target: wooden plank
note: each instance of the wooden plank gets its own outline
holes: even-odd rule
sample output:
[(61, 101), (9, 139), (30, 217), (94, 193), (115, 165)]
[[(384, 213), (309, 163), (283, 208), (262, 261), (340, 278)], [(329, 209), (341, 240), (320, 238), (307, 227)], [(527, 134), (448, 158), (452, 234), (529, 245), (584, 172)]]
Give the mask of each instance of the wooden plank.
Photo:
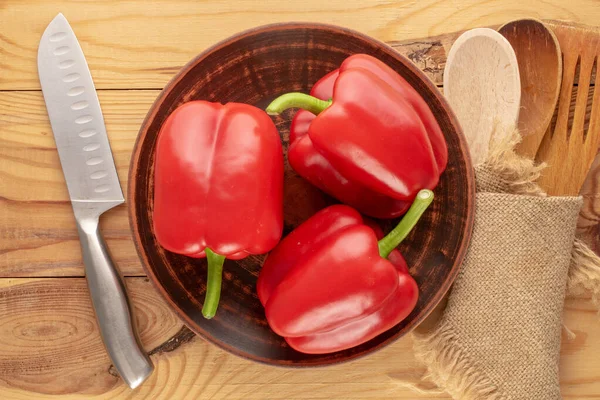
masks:
[[(61, 276), (82, 276), (83, 272), (76, 230), (56, 150), (40, 92), (0, 92), (0, 175), (3, 184), (0, 188), (0, 277)], [(122, 186), (126, 190), (129, 159), (138, 129), (147, 111), (160, 91), (154, 90), (110, 91), (99, 92)], [(144, 275), (131, 241), (125, 205), (106, 214), (103, 220), (103, 229), (110, 247), (121, 270), (127, 275)], [(415, 61), (430, 73), (433, 79), (441, 79), (446, 53), (454, 35), (446, 35), (441, 37), (395, 44), (396, 48)], [(580, 224), (580, 231), (597, 250), (600, 239), (596, 233), (600, 222), (600, 216), (595, 210), (600, 207), (600, 200), (597, 200), (598, 160), (582, 192), (586, 197), (586, 203)], [(572, 94), (574, 100), (577, 93), (576, 87)], [(588, 96), (593, 97), (593, 87)]]
[[(54, 142), (40, 92), (0, 92), (0, 277), (71, 276), (84, 276), (76, 229)], [(106, 90), (99, 93), (122, 186), (126, 190), (129, 159), (139, 127), (148, 109), (158, 94), (158, 90)], [(105, 214), (102, 221), (102, 228), (117, 264), (125, 275), (132, 276), (144, 275), (131, 240), (126, 207), (121, 206)], [(595, 163), (582, 191), (586, 199), (579, 225), (580, 234), (600, 253), (600, 157)], [(408, 55), (416, 59), (415, 54), (425, 47), (432, 49), (438, 47), (439, 40), (434, 38), (431, 42), (420, 41), (398, 46)], [(437, 65), (443, 65), (445, 55), (441, 56), (444, 46), (420, 58), (423, 65), (433, 65), (431, 60), (436, 60)], [(434, 77), (437, 72), (437, 67), (429, 69)], [(576, 88), (573, 92), (572, 108), (577, 94)], [(588, 95), (590, 99), (593, 95), (593, 86)]]
[[(42, 92), (0, 92), (0, 276), (82, 276), (83, 272), (79, 242), (67, 190), (41, 93)], [(155, 90), (147, 91), (101, 91), (99, 95), (119, 176), (124, 193), (126, 193), (129, 159), (138, 130), (147, 111), (159, 92)], [(131, 240), (126, 207), (122, 205), (106, 213), (102, 220), (102, 228), (109, 247), (122, 273), (126, 275), (144, 275)]]
[[(152, 350), (157, 372), (138, 390), (129, 391), (113, 373), (99, 338), (83, 279), (11, 279), (0, 280), (0, 399), (58, 398), (79, 399), (143, 398), (310, 399), (346, 398), (411, 399), (450, 398), (446, 395), (419, 395), (401, 386), (401, 379), (415, 382), (421, 371), (413, 356), (409, 337), (367, 358), (343, 366), (311, 370), (276, 369), (244, 361), (207, 344), (187, 332), (144, 278), (127, 278), (145, 347)], [(142, 0), (123, 2), (91, 2), (4, 0), (0, 6), (0, 90), (39, 89), (34, 60), (40, 33), (58, 10), (63, 11), (73, 24), (91, 64), (94, 77), (99, 88), (161, 88), (182, 65), (205, 47), (242, 29), (266, 23), (288, 20), (334, 21), (387, 41), (433, 35), (442, 32), (500, 23), (516, 17), (567, 18), (595, 25), (600, 11), (592, 0), (578, 0), (576, 4), (552, 0), (541, 5), (536, 2), (467, 0), (460, 3), (418, 2), (377, 0), (369, 3), (337, 0), (326, 2), (231, 2), (212, 0), (203, 2)], [(0, 93), (0, 277), (79, 276), (83, 275), (75, 229), (41, 95), (36, 92)], [(561, 383), (564, 399), (600, 398), (598, 324), (595, 310), (588, 299), (567, 300), (565, 322), (579, 336), (572, 342), (563, 342), (561, 362)], [(100, 91), (100, 95), (123, 189), (131, 150), (140, 123), (158, 91)], [(131, 243), (125, 208), (121, 207), (108, 213), (102, 227), (121, 270), (130, 276), (143, 274)], [(440, 84), (447, 49), (456, 35), (391, 44), (408, 57)], [(599, 244), (600, 202), (586, 201), (589, 218), (585, 231)], [(600, 180), (600, 164), (597, 160), (586, 190), (588, 198), (596, 199)], [(176, 343), (192, 340), (179, 348)]]
[(162, 88), (179, 68), (204, 49), (237, 32), (264, 24), (293, 21), (305, 21), (331, 23), (355, 29), (383, 41), (402, 40), (429, 36), (481, 26), (500, 24), (517, 17), (557, 18), (593, 24), (600, 20), (600, 10), (594, 0), (578, 0), (576, 5), (558, 0), (539, 2), (515, 0), (464, 0), (460, 2), (375, 0), (367, 2), (356, 0), (308, 0), (301, 2), (268, 0), (264, 1), (239, 1), (215, 0), (199, 1), (177, 0), (133, 0), (118, 3), (95, 1), (75, 2), (64, 0), (50, 2), (37, 0), (3, 0), (0, 6), (0, 90), (39, 89), (36, 68), (36, 58), (38, 43), (44, 29), (58, 11), (62, 11), (72, 24), (89, 62), (97, 88)]
[(443, 83), (443, 74), (448, 53), (454, 42), (462, 32), (458, 31), (457, 32), (447, 33), (441, 35), (420, 39), (400, 41), (393, 41), (388, 43), (397, 51), (401, 54), (406, 57), (425, 73), (435, 84), (441, 87)]
[[(0, 373), (3, 383), (0, 387), (0, 399), (50, 399), (57, 395), (70, 399), (245, 399), (252, 400), (275, 399), (450, 399), (447, 395), (416, 394), (403, 386), (402, 381), (417, 383), (423, 371), (413, 356), (410, 337), (406, 337), (370, 356), (342, 365), (313, 369), (292, 369), (266, 366), (233, 356), (189, 333), (181, 324), (145, 278), (127, 278), (127, 285), (130, 291), (143, 343), (156, 365), (156, 372), (139, 388), (131, 392), (114, 373), (101, 343), (84, 278), (40, 279), (0, 279)], [(563, 342), (561, 362), (561, 384), (564, 399), (600, 398), (600, 341), (596, 340), (600, 333), (600, 327), (595, 310), (587, 298), (567, 300), (565, 322), (578, 336), (573, 340)]]

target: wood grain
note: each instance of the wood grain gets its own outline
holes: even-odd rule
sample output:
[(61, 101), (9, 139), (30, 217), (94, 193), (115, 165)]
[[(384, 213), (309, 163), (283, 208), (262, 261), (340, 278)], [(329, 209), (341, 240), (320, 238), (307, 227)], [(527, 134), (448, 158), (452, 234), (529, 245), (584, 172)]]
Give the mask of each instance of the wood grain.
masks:
[[(0, 92), (0, 192), (0, 276), (83, 276), (83, 271), (75, 222), (41, 92)], [(127, 91), (100, 91), (99, 96), (118, 173), (125, 194), (127, 187), (127, 176), (131, 151), (140, 126), (148, 109), (158, 94), (157, 90), (143, 91), (131, 90)], [(101, 222), (104, 235), (117, 264), (125, 275), (143, 275), (131, 238), (127, 215), (126, 206), (119, 206), (104, 215)]]
[(234, 33), (263, 24), (291, 21), (303, 21), (331, 23), (355, 29), (384, 41), (401, 40), (432, 36), (448, 32), (502, 23), (520, 17), (567, 19), (583, 23), (594, 24), (600, 19), (600, 10), (594, 0), (579, 0), (575, 3), (560, 0), (534, 1), (510, 0), (413, 1), (405, 0), (374, 0), (367, 2), (356, 0), (307, 1), (301, 2), (268, 0), (262, 1), (235, 1), (217, 0), (199, 1), (133, 0), (125, 2), (107, 1), (78, 1), (3, 0), (0, 4), (0, 71), (0, 90), (39, 89), (35, 60), (38, 42), (45, 27), (59, 11), (63, 12), (74, 28), (90, 65), (97, 88), (162, 88), (177, 70), (202, 50)]
[[(557, 18), (597, 25), (600, 10), (594, 0), (560, 1), (480, 0), (440, 1), (376, 0), (368, 2), (347, 0), (293, 2), (208, 0), (201, 2), (188, 0), (81, 1), (0, 0), (0, 91), (39, 90), (35, 61), (38, 41), (47, 23), (61, 10), (73, 24), (88, 58), (97, 87), (123, 90), (99, 91), (111, 142), (119, 141), (124, 153), (115, 156), (124, 189), (128, 157), (140, 123), (158, 91), (134, 91), (130, 88), (162, 88), (176, 71), (200, 51), (242, 29), (266, 23), (294, 20), (329, 22), (353, 28), (390, 43), (441, 85), (446, 55), (457, 34), (443, 34), (475, 27), (497, 25), (518, 17)], [(24, 343), (19, 329), (0, 330), (0, 399), (195, 399), (325, 399), (336, 398), (417, 399), (450, 398), (444, 395), (418, 394), (401, 386), (401, 379), (416, 381), (421, 370), (415, 362), (408, 339), (403, 339), (370, 357), (333, 369), (306, 370), (271, 369), (233, 357), (197, 339), (171, 352), (153, 355), (158, 370), (149, 381), (132, 393), (110, 371), (96, 330), (88, 330), (85, 335), (95, 343), (89, 351), (96, 359), (88, 365), (78, 346), (66, 346), (64, 340), (60, 352), (52, 347), (58, 339), (33, 341), (29, 334), (20, 354), (14, 353), (13, 342)], [(56, 155), (41, 95), (37, 92), (0, 93), (0, 152), (8, 145), (21, 147), (17, 163), (12, 155), (0, 158), (0, 278), (0, 319), (3, 324), (28, 325), (33, 319), (48, 320), (48, 327), (33, 327), (39, 337), (69, 330), (54, 322), (62, 315), (81, 330), (94, 321), (83, 278), (17, 279), (21, 276), (83, 276), (79, 250), (69, 206), (65, 202), (66, 189), (57, 181), (61, 176), (57, 157), (50, 164), (46, 154)], [(578, 335), (573, 342), (564, 341), (561, 356), (561, 389), (565, 400), (600, 399), (599, 325), (595, 309), (587, 298), (566, 301), (565, 323)], [(129, 230), (123, 206), (106, 215), (103, 232), (117, 229), (108, 242), (123, 272), (134, 275), (142, 273), (129, 238), (117, 239), (118, 231)], [(600, 159), (596, 160), (582, 192), (587, 197), (581, 228), (597, 246), (600, 239)], [(143, 278), (127, 278), (138, 317), (152, 313), (160, 316), (164, 303)], [(151, 323), (167, 325), (167, 330), (154, 326), (143, 330), (142, 339), (147, 349), (189, 338), (183, 335), (167, 340), (182, 328), (165, 314)], [(20, 316), (12, 311), (22, 303), (27, 305)], [(150, 332), (160, 332), (160, 339), (148, 340)], [(30, 158), (44, 167), (22, 163)], [(5, 201), (8, 192), (19, 201)]]
[[(2, 379), (8, 387), (25, 388), (35, 392), (51, 394), (84, 393), (101, 393), (112, 387), (120, 385), (120, 379), (109, 373), (110, 362), (100, 338), (85, 279), (79, 278), (57, 279), (26, 279), (0, 280), (0, 368)], [(157, 347), (180, 329), (181, 323), (162, 300), (150, 287), (146, 277), (127, 280), (132, 297), (134, 309), (142, 342), (147, 350)]]
[(521, 82), (519, 78), (519, 67), (515, 53), (509, 42), (496, 30), (488, 28), (477, 28), (468, 31), (459, 36), (448, 53), (443, 82), (444, 94), (460, 122), (469, 147), (473, 165), (481, 164), (487, 157), (490, 140), (499, 123), (504, 127), (514, 126), (517, 122), (521, 101)]
[[(579, 193), (600, 146), (600, 127), (598, 120), (600, 116), (600, 92), (595, 91), (591, 103), (587, 95), (590, 87), (593, 71), (597, 69), (597, 60), (600, 53), (600, 28), (572, 24), (566, 25), (549, 24), (560, 44), (563, 60), (562, 82), (555, 121), (548, 135), (544, 136), (536, 156), (536, 160), (548, 162), (548, 167), (543, 171), (538, 183), (549, 195), (575, 195)], [(576, 98), (574, 111), (572, 114), (572, 92), (576, 85), (579, 92)], [(577, 81), (574, 75), (578, 75)], [(589, 129), (583, 129), (587, 125)]]
[[(0, 92), (0, 277), (71, 276), (84, 276), (76, 230), (65, 184), (41, 93), (37, 91)], [(130, 156), (140, 126), (148, 110), (160, 91), (156, 90), (100, 90), (99, 94), (121, 184), (125, 194), (127, 187), (127, 175)], [(414, 62), (435, 82), (441, 83), (447, 53), (459, 33), (452, 33), (432, 38), (394, 42), (393, 47)], [(103, 217), (102, 224), (108, 243), (117, 264), (126, 276), (144, 276), (132, 242), (125, 205), (110, 211)], [(600, 231), (600, 199), (595, 199), (600, 186), (600, 169), (593, 167), (582, 192), (586, 195), (583, 217), (580, 221), (581, 231), (589, 237), (598, 236), (598, 242), (593, 243), (600, 253)], [(588, 129), (595, 84), (589, 87), (584, 130)], [(572, 126), (578, 87), (574, 86), (571, 96), (568, 126)], [(557, 124), (555, 116), (550, 126)]]
[[(84, 276), (76, 229), (61, 168), (41, 92), (35, 91), (0, 92), (0, 223), (0, 277), (71, 276)], [(127, 191), (127, 174), (131, 152), (141, 124), (148, 110), (160, 92), (159, 90), (99, 90), (99, 96), (121, 184), (125, 195)], [(125, 206), (121, 206), (104, 214), (102, 222), (103, 231), (116, 263), (124, 274), (130, 276), (144, 276), (131, 239)], [(447, 52), (458, 34), (452, 33), (438, 37), (392, 43), (393, 47), (411, 60), (435, 82), (441, 84)]]
[(562, 59), (558, 40), (552, 31), (541, 21), (534, 19), (519, 19), (501, 26), (498, 30), (509, 42), (514, 50), (518, 61), (522, 92), (518, 125), (522, 140), (516, 147), (516, 152), (529, 158), (534, 158), (541, 142), (548, 128), (555, 110), (560, 91), (562, 72)]
[[(197, 399), (333, 399), (450, 399), (447, 395), (418, 394), (403, 386), (402, 381), (417, 382), (423, 371), (412, 355), (410, 338), (404, 338), (367, 358), (333, 367), (300, 370), (262, 365), (229, 354), (197, 338), (190, 337), (166, 304), (145, 278), (127, 278), (127, 286), (131, 293), (142, 341), (156, 365), (156, 372), (139, 388), (131, 392), (114, 373), (103, 348), (83, 278), (46, 279), (0, 279), (0, 396), (4, 399), (52, 399), (69, 393), (69, 399)], [(587, 299), (572, 299), (567, 302), (565, 322), (578, 336), (572, 341), (564, 340), (561, 362), (561, 384), (565, 399), (599, 398), (600, 394), (600, 372), (595, 367), (600, 346), (600, 324), (594, 319), (595, 310)]]

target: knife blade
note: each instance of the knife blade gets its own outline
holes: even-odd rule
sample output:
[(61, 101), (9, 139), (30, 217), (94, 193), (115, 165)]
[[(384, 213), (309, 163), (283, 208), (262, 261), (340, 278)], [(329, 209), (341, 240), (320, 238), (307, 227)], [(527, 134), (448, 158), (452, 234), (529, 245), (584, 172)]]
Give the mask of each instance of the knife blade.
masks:
[(123, 279), (113, 263), (99, 230), (99, 218), (106, 211), (125, 202), (124, 200), (95, 87), (85, 57), (77, 39), (66, 18), (60, 12), (49, 24), (41, 38), (38, 50), (38, 73), (46, 106), (76, 221), (80, 239), (86, 278), (102, 339), (113, 364), (125, 382), (132, 388), (139, 386), (153, 371), (153, 365), (140, 343)]

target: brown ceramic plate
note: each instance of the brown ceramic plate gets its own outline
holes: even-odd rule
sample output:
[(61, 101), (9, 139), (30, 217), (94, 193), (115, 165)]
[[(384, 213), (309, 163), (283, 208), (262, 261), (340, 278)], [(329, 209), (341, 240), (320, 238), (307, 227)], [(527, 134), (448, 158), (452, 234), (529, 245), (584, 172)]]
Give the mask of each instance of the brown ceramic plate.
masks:
[[(150, 280), (187, 325), (200, 336), (234, 354), (257, 361), (278, 365), (309, 366), (323, 365), (354, 359), (387, 345), (407, 333), (424, 319), (444, 296), (454, 279), (465, 254), (470, 237), (474, 213), (474, 178), (466, 143), (457, 121), (439, 91), (413, 64), (386, 45), (359, 33), (334, 26), (315, 24), (280, 24), (262, 27), (239, 34), (208, 49), (184, 67), (164, 89), (151, 108), (141, 128), (133, 154), (129, 176), (128, 205), (135, 244)], [(222, 102), (244, 102), (263, 108), (276, 96), (289, 91), (309, 92), (311, 85), (324, 75), (339, 66), (346, 57), (356, 53), (365, 53), (375, 56), (396, 70), (419, 92), (428, 103), (444, 132), (449, 147), (449, 163), (435, 192), (436, 199), (413, 232), (399, 248), (404, 255), (420, 288), (420, 298), (412, 314), (395, 327), (366, 343), (348, 350), (324, 355), (307, 355), (295, 351), (270, 330), (256, 294), (256, 280), (265, 256), (248, 257), (242, 261), (225, 261), (221, 300), (216, 317), (211, 320), (204, 319), (201, 312), (205, 289), (206, 264), (204, 260), (193, 259), (164, 251), (155, 240), (152, 221), (154, 156), (157, 134), (168, 115), (183, 102), (199, 99)], [(298, 177), (286, 164), (284, 209), (285, 221), (284, 235), (315, 212), (335, 201)], [(291, 110), (275, 119), (286, 153), (290, 120), (293, 114)], [(386, 232), (395, 221), (381, 221), (382, 226)]]

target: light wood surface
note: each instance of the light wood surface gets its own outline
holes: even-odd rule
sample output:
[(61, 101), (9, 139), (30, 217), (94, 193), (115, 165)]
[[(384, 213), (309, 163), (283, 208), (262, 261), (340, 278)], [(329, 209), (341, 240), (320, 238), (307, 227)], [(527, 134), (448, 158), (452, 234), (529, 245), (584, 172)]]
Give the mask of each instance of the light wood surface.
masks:
[[(75, 222), (41, 91), (3, 91), (0, 95), (0, 276), (8, 277), (55, 276), (83, 276), (83, 266)], [(137, 132), (148, 109), (158, 94), (158, 90), (107, 90), (98, 92), (114, 157), (122, 188), (126, 194), (129, 160)], [(136, 252), (131, 240), (126, 208), (122, 205), (106, 213), (101, 220), (103, 234), (119, 268), (126, 275), (143, 275)]]
[[(490, 140), (494, 131), (498, 126), (509, 127), (517, 124), (520, 109), (521, 87), (518, 62), (514, 51), (508, 40), (494, 29), (486, 28), (475, 28), (460, 35), (450, 49), (444, 71), (443, 84), (444, 94), (456, 115), (463, 129), (470, 151), (473, 164), (477, 165), (483, 162), (487, 157)], [(499, 132), (511, 132), (507, 129), (500, 129)]]
[[(417, 394), (406, 388), (402, 382), (416, 382), (423, 372), (412, 355), (410, 338), (405, 338), (366, 358), (334, 367), (299, 370), (266, 366), (232, 356), (188, 333), (162, 299), (152, 288), (146, 278), (127, 278), (142, 339), (156, 365), (156, 372), (140, 388), (130, 391), (115, 374), (100, 342), (84, 278), (17, 278), (0, 280), (0, 367), (2, 383), (1, 399), (108, 399), (121, 398), (126, 399), (283, 399), (449, 399), (447, 395)], [(564, 340), (561, 361), (561, 382), (565, 399), (597, 398), (600, 371), (596, 367), (600, 325), (596, 319), (596, 312), (588, 299), (570, 299), (566, 305), (566, 323), (577, 336), (573, 341)]]
[(519, 17), (532, 17), (570, 20), (594, 25), (600, 20), (600, 8), (595, 0), (575, 0), (567, 2), (560, 0), (419, 0), (328, 0), (281, 1), (277, 0), (207, 0), (203, 1), (183, 0), (74, 1), (68, 0), (0, 0), (1, 37), (0, 44), (0, 89), (39, 89), (36, 67), (36, 57), (39, 38), (50, 20), (60, 11), (64, 13), (77, 35), (90, 66), (97, 88), (162, 88), (177, 70), (199, 52), (236, 32), (264, 24), (288, 21), (303, 21), (331, 23), (355, 29), (384, 41), (420, 38), (487, 25), (500, 24)]
[[(270, 1), (141, 1), (64, 1), (0, 0), (0, 399), (364, 399), (449, 399), (447, 395), (418, 394), (402, 386), (405, 380), (417, 382), (422, 370), (412, 356), (410, 338), (405, 338), (365, 359), (331, 368), (304, 370), (270, 368), (232, 356), (188, 333), (144, 277), (132, 244), (124, 206), (107, 213), (102, 228), (119, 267), (127, 276), (145, 349), (152, 350), (157, 369), (148, 382), (132, 392), (114, 375), (100, 340), (87, 292), (73, 218), (38, 83), (35, 60), (39, 37), (47, 24), (59, 11), (65, 14), (76, 31), (89, 62), (99, 93), (121, 182), (124, 189), (131, 148), (146, 112), (162, 87), (182, 65), (206, 47), (242, 29), (279, 21), (317, 21), (345, 25), (389, 42), (429, 74), (436, 83), (441, 84), (446, 55), (457, 34), (423, 40), (419, 38), (481, 26), (498, 25), (518, 17), (561, 18), (595, 25), (600, 19), (600, 9), (594, 0), (506, 1), (362, 1), (344, 0), (292, 2)], [(564, 341), (561, 356), (561, 389), (565, 399), (600, 399), (600, 320), (589, 299), (568, 299), (565, 308), (565, 324), (578, 335), (573, 341)], [(595, 247), (599, 245), (600, 202), (595, 201), (600, 191), (600, 161), (597, 161), (584, 187), (586, 202), (580, 229)], [(586, 97), (594, 95), (591, 86)]]

